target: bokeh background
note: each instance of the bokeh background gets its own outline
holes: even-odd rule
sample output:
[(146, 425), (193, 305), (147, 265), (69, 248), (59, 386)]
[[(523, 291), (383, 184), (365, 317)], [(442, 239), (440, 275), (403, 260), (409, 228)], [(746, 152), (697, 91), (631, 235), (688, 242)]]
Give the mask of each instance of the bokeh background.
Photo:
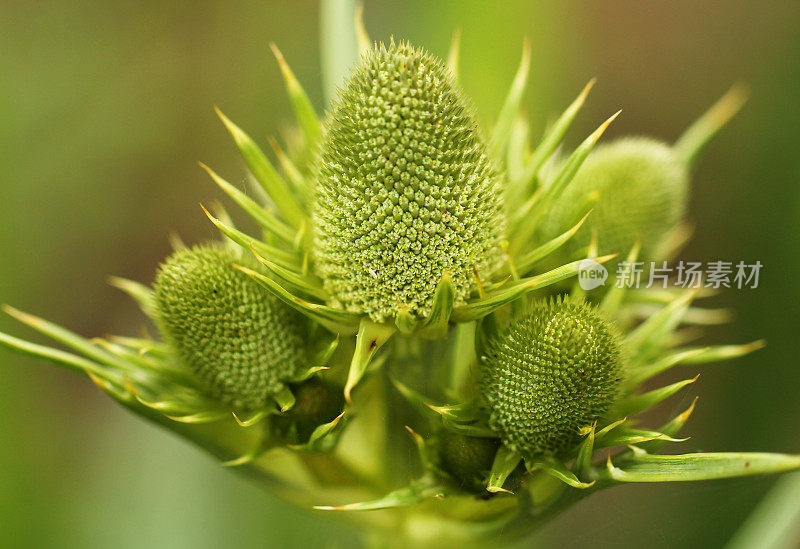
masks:
[[(166, 235), (174, 230), (190, 243), (213, 235), (199, 206), (221, 196), (195, 163), (202, 159), (233, 181), (245, 177), (238, 155), (210, 108), (216, 103), (261, 142), (289, 123), (290, 115), (278, 69), (267, 47), (276, 41), (315, 102), (322, 109), (317, 3), (243, 0), (0, 1), (0, 300), (69, 326), (85, 336), (135, 332), (141, 321), (132, 303), (105, 283), (110, 273), (149, 283), (160, 259), (170, 251)], [(671, 140), (735, 81), (747, 82), (753, 95), (744, 110), (710, 147), (695, 177), (691, 210), (698, 232), (683, 257), (694, 260), (760, 260), (764, 266), (759, 289), (727, 292), (716, 303), (738, 310), (734, 324), (711, 331), (709, 341), (769, 340), (767, 349), (737, 362), (708, 368), (682, 399), (671, 401), (664, 413), (684, 408), (693, 394), (703, 395), (691, 424), (686, 450), (768, 450), (800, 453), (800, 369), (797, 357), (800, 250), (800, 6), (796, 1), (532, 1), (382, 2), (366, 0), (366, 25), (373, 39), (407, 38), (445, 56), (453, 29), (462, 28), (462, 80), (487, 125), (492, 122), (514, 73), (524, 35), (533, 41), (533, 71), (524, 107), (540, 129), (552, 114), (561, 110), (593, 75), (599, 82), (570, 135), (574, 143), (619, 107), (625, 109), (608, 134), (644, 133)], [(355, 534), (325, 517), (290, 508), (217, 465), (194, 448), (120, 410), (82, 377), (0, 351), (0, 542), (12, 547), (89, 547), (352, 546)], [(536, 540), (544, 546), (721, 547), (775, 481), (770, 477), (698, 484), (629, 486), (594, 496), (546, 528)], [(0, 318), (0, 330), (31, 336), (8, 318)]]

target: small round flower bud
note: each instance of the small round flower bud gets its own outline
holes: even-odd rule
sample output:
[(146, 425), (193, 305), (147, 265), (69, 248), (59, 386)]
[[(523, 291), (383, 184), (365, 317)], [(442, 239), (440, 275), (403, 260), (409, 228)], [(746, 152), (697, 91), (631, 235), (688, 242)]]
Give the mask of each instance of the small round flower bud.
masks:
[[(688, 172), (684, 163), (669, 145), (651, 139), (638, 137), (620, 139), (606, 145), (599, 145), (588, 157), (548, 217), (545, 232), (551, 238), (564, 231), (586, 213), (584, 209), (592, 207), (593, 211), (586, 223), (570, 242), (570, 249), (574, 251), (589, 244), (593, 229), (597, 234), (599, 254), (615, 253), (626, 254), (634, 245), (638, 237), (641, 241), (640, 259), (654, 260), (664, 242), (684, 219), (688, 198)], [(589, 204), (588, 199), (592, 193), (599, 193), (596, 203)]]
[(485, 491), (485, 481), (488, 477), (496, 453), (500, 445), (500, 440), (493, 438), (470, 437), (443, 429), (437, 436), (436, 440), (439, 459), (441, 467), (448, 473), (466, 490), (473, 492), (481, 493)]
[(160, 268), (155, 280), (154, 291), (160, 329), (166, 342), (174, 348), (183, 364), (193, 372), (198, 382), (209, 396), (233, 407), (251, 409), (266, 405), (269, 397), (284, 389), (284, 381), (292, 376), (302, 361), (302, 327), (298, 315), (276, 298), (262, 290), (252, 278), (234, 268), (233, 264), (243, 261), (223, 249), (210, 246), (198, 246), (174, 252)]
[(318, 426), (333, 421), (342, 411), (344, 404), (344, 398), (341, 387), (336, 387), (315, 377), (291, 387), (296, 401), (290, 410), (272, 419), (276, 426), (284, 436), (290, 438), (290, 443), (303, 443), (307, 441)]
[(453, 279), (456, 303), (463, 302), (474, 285), (474, 269), (486, 277), (499, 265), (504, 219), (500, 189), (475, 120), (448, 70), (438, 59), (406, 43), (375, 47), (341, 89), (339, 99), (333, 106), (319, 162), (319, 175), (315, 193), (315, 269), (332, 297), (332, 304), (353, 312), (364, 313), (379, 322), (394, 317), (401, 309), (421, 318), (430, 312), (437, 283), (446, 271)]
[(620, 339), (612, 325), (587, 304), (555, 300), (536, 303), (521, 317), (513, 321), (505, 331), (490, 341), (482, 359), (481, 394), (489, 410), (489, 425), (501, 438), (505, 445), (525, 456), (562, 453), (579, 441), (579, 429), (591, 424), (609, 408), (615, 399), (622, 372)]

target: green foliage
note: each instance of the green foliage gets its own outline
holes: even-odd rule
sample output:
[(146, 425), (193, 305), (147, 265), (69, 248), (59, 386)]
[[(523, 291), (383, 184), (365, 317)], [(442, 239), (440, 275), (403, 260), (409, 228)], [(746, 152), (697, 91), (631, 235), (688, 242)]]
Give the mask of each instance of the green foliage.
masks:
[(302, 327), (298, 315), (278, 300), (265, 292), (249, 277), (233, 267), (240, 259), (232, 253), (213, 246), (198, 246), (177, 251), (165, 261), (157, 274), (154, 289), (158, 323), (164, 337), (175, 349), (184, 365), (189, 368), (209, 395), (233, 407), (251, 409), (264, 406), (268, 398), (283, 390), (285, 381), (294, 375), (303, 360)]
[(579, 430), (591, 424), (610, 408), (617, 394), (622, 371), (622, 352), (619, 337), (613, 326), (588, 304), (557, 300), (536, 302), (496, 337), (488, 342), (484, 355), (480, 385), (481, 393), (489, 408), (489, 426), (502, 437), (506, 446), (526, 456), (563, 453), (579, 441)]
[(401, 312), (427, 318), (433, 304), (437, 284), (446, 271), (452, 277), (456, 303), (462, 303), (475, 285), (474, 270), (486, 277), (496, 269), (500, 260), (499, 246), (503, 233), (503, 215), (499, 182), (474, 118), (447, 68), (436, 58), (406, 43), (375, 47), (343, 87), (330, 115), (327, 138), (322, 148), (314, 207), (316, 269), (336, 306), (369, 315), (375, 322), (393, 318)]

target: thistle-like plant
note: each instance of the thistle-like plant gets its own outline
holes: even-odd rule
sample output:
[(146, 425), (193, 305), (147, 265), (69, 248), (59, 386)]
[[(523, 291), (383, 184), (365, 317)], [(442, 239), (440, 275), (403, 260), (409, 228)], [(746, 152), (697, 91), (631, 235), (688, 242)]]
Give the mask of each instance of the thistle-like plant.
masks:
[(672, 145), (636, 137), (593, 148), (616, 113), (568, 154), (561, 143), (588, 94), (591, 82), (554, 122), (535, 147), (529, 147), (527, 123), (519, 111), (528, 73), (528, 46), (494, 128), (484, 134), (458, 82), (458, 40), (454, 40), (447, 64), (407, 42), (371, 43), (357, 17), (360, 56), (325, 116), (320, 118), (278, 50), (273, 45), (299, 126), (286, 147), (272, 141), (273, 160), (239, 127), (218, 111), (253, 177), (249, 194), (203, 166), (220, 188), (260, 226), (256, 237), (239, 230), (220, 206), (207, 216), (223, 235), (220, 242), (177, 248), (158, 270), (152, 287), (117, 278), (112, 282), (135, 298), (162, 337), (87, 339), (9, 307), (9, 313), (71, 350), (66, 352), (0, 334), (0, 345), (83, 372), (120, 404), (198, 444), (230, 466), (238, 466), (289, 500), (327, 510), (356, 511), (395, 509), (385, 513), (349, 513), (345, 515), (409, 542), (471, 541), (503, 532), (506, 539), (529, 533), (537, 524), (595, 491), (626, 483), (702, 480), (798, 469), (800, 456), (750, 453), (656, 454), (679, 435), (695, 405), (658, 428), (640, 426), (638, 416), (678, 392), (696, 378), (646, 390), (641, 386), (672, 367), (688, 368), (745, 355), (763, 345), (688, 346), (696, 324), (722, 321), (724, 316), (692, 304), (704, 296), (700, 290), (611, 288), (598, 294), (566, 285), (587, 257), (601, 263), (623, 253), (629, 266), (638, 259), (667, 260), (685, 239), (685, 215), (691, 169), (704, 145), (742, 105), (739, 90), (727, 95)]

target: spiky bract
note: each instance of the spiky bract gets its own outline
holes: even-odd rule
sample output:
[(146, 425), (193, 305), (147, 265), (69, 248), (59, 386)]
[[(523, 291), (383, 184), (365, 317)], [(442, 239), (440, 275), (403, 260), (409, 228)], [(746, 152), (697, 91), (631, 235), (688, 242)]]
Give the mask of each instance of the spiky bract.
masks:
[(233, 264), (241, 262), (240, 258), (221, 248), (210, 246), (198, 246), (178, 251), (168, 258), (157, 273), (154, 289), (158, 323), (165, 339), (176, 351), (184, 365), (192, 370), (198, 382), (210, 396), (233, 407), (248, 409), (263, 407), (269, 397), (284, 389), (284, 382), (294, 374), (302, 361), (302, 327), (297, 314), (273, 296), (265, 292), (248, 276), (234, 268)]
[(622, 354), (618, 335), (611, 324), (586, 303), (555, 300), (536, 303), (499, 335), (488, 342), (482, 366), (480, 391), (489, 409), (489, 424), (508, 447), (524, 455), (558, 454), (571, 448), (578, 440), (579, 429), (597, 420), (614, 401), (622, 372)]
[[(688, 171), (686, 165), (669, 145), (645, 137), (622, 138), (607, 145), (600, 145), (591, 153), (545, 222), (547, 237), (552, 238), (568, 228), (584, 215), (589, 207), (594, 208), (586, 223), (574, 237), (568, 248), (574, 252), (588, 245), (594, 230), (597, 235), (599, 254), (616, 253), (626, 254), (634, 245), (638, 237), (641, 241), (640, 259), (657, 260), (663, 244), (684, 219), (688, 196)], [(597, 193), (596, 202), (591, 202), (591, 193)]]
[(448, 70), (435, 58), (424, 51), (403, 43), (373, 48), (342, 88), (329, 120), (328, 135), (322, 149), (314, 212), (316, 268), (335, 304), (349, 311), (369, 314), (376, 322), (394, 317), (401, 309), (421, 318), (429, 313), (437, 283), (447, 270), (453, 278), (457, 303), (464, 301), (475, 282), (474, 270), (487, 277), (499, 263), (503, 224), (502, 203), (496, 176), (472, 115)]

